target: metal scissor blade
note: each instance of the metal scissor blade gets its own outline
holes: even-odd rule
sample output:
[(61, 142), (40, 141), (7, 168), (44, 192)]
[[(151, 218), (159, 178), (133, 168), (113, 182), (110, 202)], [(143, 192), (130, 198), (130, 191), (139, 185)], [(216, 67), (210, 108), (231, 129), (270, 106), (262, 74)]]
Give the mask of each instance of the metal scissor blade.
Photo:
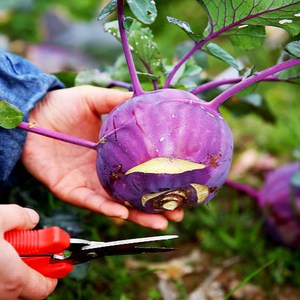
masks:
[(90, 260), (106, 256), (117, 255), (140, 254), (153, 253), (171, 251), (175, 250), (174, 248), (158, 247), (142, 247), (137, 245), (147, 243), (154, 242), (173, 239), (179, 237), (176, 235), (167, 235), (163, 236), (159, 236), (140, 238), (121, 240), (109, 242), (90, 242), (90, 244), (86, 246), (82, 247), (82, 249), (78, 251), (72, 252), (68, 258), (70, 260), (72, 260), (73, 264), (78, 264), (86, 262)]

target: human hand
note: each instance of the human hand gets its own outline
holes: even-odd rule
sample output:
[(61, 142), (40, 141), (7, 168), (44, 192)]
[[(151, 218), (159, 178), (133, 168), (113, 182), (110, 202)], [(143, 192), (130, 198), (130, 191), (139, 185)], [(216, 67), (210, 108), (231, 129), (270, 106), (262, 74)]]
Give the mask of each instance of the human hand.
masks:
[(39, 217), (37, 213), (31, 209), (21, 207), (17, 205), (0, 205), (0, 274), (0, 300), (15, 299), (44, 299), (53, 292), (57, 283), (57, 279), (46, 278), (42, 275), (25, 264), (11, 244), (4, 240), (4, 233), (13, 229), (32, 229), (39, 222)]
[[(44, 184), (60, 199), (76, 206), (88, 209), (112, 217), (116, 217), (129, 220), (143, 226), (163, 230), (168, 226), (168, 220), (179, 221), (183, 218), (183, 211), (179, 209), (161, 214), (151, 214), (127, 207), (113, 201), (101, 186), (96, 171), (96, 151), (69, 144), (34, 134), (28, 133), (22, 157), (22, 161), (29, 172)], [(71, 88), (52, 91), (30, 112), (29, 122), (34, 122), (37, 126), (54, 130), (98, 143), (101, 124), (100, 115), (109, 113), (115, 106), (131, 97), (131, 93), (117, 90), (100, 88), (89, 86), (80, 86)]]

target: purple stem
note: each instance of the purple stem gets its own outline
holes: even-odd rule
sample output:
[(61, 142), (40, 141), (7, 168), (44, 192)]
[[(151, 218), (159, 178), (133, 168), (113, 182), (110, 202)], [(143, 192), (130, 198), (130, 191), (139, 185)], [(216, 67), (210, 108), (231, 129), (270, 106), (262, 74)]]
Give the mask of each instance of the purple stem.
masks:
[(252, 198), (257, 202), (258, 200), (259, 194), (259, 190), (256, 189), (246, 184), (241, 183), (230, 179), (226, 179), (225, 184), (227, 186), (237, 191), (247, 195), (248, 196)]
[(29, 123), (25, 122), (22, 122), (16, 127), (23, 130), (51, 138), (61, 141), (91, 149), (96, 150), (98, 144), (84, 139), (75, 137), (62, 133), (47, 129), (39, 127)]
[(132, 91), (133, 89), (132, 84), (127, 83), (122, 81), (112, 80), (107, 86), (107, 88), (118, 87), (126, 89), (129, 91)]
[(123, 50), (127, 64), (131, 79), (133, 87), (134, 96), (138, 96), (139, 95), (144, 94), (144, 92), (142, 88), (139, 80), (137, 74), (133, 59), (130, 49), (126, 31), (123, 24), (124, 22), (124, 9), (123, 0), (117, 0), (118, 20), (120, 36), (123, 49)]
[[(208, 82), (201, 85), (192, 90), (191, 93), (196, 95), (204, 92), (211, 89), (216, 88), (220, 86), (230, 84), (234, 84), (239, 82), (243, 80), (244, 77), (240, 77), (228, 79), (218, 80)], [(262, 81), (281, 81), (279, 78), (275, 77), (268, 77), (270, 78), (266, 78)]]
[[(166, 80), (163, 88), (168, 88), (170, 85), (173, 78), (179, 69), (189, 58), (207, 42), (208, 38), (212, 36), (213, 35), (209, 35), (209, 36), (201, 42), (200, 43), (196, 43), (194, 47), (179, 60), (179, 61), (174, 67), (168, 76)], [(213, 39), (211, 38), (209, 38), (209, 39)]]
[[(147, 70), (147, 71), (149, 74), (153, 74), (153, 73), (149, 65), (142, 60), (143, 65), (144, 65)], [(156, 79), (153, 79), (152, 82), (154, 90), (157, 90), (158, 88), (158, 84)]]
[(173, 78), (181, 66), (198, 50), (202, 48), (206, 43), (221, 35), (225, 32), (231, 29), (244, 23), (244, 22), (260, 16), (266, 13), (268, 13), (279, 10), (279, 9), (291, 6), (291, 5), (295, 5), (293, 2), (292, 4), (288, 4), (279, 8), (269, 9), (268, 10), (259, 12), (252, 15), (248, 15), (248, 16), (230, 24), (230, 25), (226, 26), (215, 32), (213, 30), (214, 25), (211, 16), (209, 19), (210, 25), (212, 30), (208, 35), (206, 38), (199, 42), (196, 42), (193, 48), (181, 58), (177, 64), (173, 69), (168, 76), (164, 85), (164, 88), (168, 88)]
[(300, 64), (300, 58), (296, 58), (288, 61), (286, 61), (271, 67), (256, 73), (253, 75), (245, 79), (233, 86), (229, 88), (225, 91), (220, 94), (210, 102), (206, 105), (209, 107), (213, 110), (217, 111), (219, 108), (221, 104), (222, 104), (231, 97), (240, 91), (253, 84), (263, 80), (272, 75), (296, 65)]
[(232, 84), (240, 82), (242, 79), (242, 77), (238, 77), (238, 78), (229, 79), (217, 80), (208, 82), (201, 85), (192, 90), (191, 93), (195, 95), (199, 94), (211, 89), (224, 85), (228, 84)]

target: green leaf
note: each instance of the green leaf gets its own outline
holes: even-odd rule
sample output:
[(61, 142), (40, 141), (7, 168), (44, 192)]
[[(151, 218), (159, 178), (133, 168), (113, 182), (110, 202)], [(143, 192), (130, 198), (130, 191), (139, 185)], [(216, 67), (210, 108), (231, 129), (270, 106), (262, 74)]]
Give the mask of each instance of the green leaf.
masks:
[[(176, 74), (173, 78), (171, 84), (174, 88), (182, 89), (183, 88), (190, 90), (196, 87), (197, 85), (193, 77), (196, 76), (198, 79), (200, 74), (203, 69), (198, 65), (193, 57), (192, 57), (186, 61), (186, 63), (181, 66)], [(166, 68), (170, 70), (174, 67), (173, 65)]]
[(191, 28), (189, 23), (184, 21), (179, 20), (173, 17), (167, 16), (167, 21), (173, 24), (174, 24), (183, 30), (189, 37), (195, 41), (199, 41), (200, 40), (200, 36), (197, 34), (195, 34)]
[[(300, 43), (299, 41), (295, 41), (286, 45), (282, 52), (278, 62), (279, 63), (292, 59), (296, 57), (300, 57)], [(299, 81), (300, 77), (300, 65), (297, 65), (282, 71), (276, 74), (277, 77), (282, 80), (297, 81)]]
[(78, 73), (79, 72), (70, 71), (66, 71), (68, 72), (61, 72), (53, 73), (53, 75), (57, 77), (66, 87), (73, 87), (75, 82), (75, 79)]
[(242, 50), (251, 50), (259, 47), (262, 46), (266, 36), (265, 30), (265, 26), (247, 26), (243, 27), (237, 28), (235, 32), (232, 29), (232, 35), (229, 36), (231, 43), (236, 47)]
[[(154, 76), (158, 78), (164, 75), (165, 71), (157, 45), (153, 40), (153, 35), (151, 30), (147, 27), (143, 27), (141, 23), (135, 20), (131, 25), (128, 34), (128, 38), (131, 51), (137, 56), (141, 63), (140, 66), (141, 70), (138, 70), (142, 73), (147, 73), (150, 75), (149, 78)], [(105, 31), (110, 33), (120, 41), (120, 38), (117, 21), (111, 21), (113, 22), (106, 23), (104, 27)]]
[(99, 15), (98, 18), (99, 21), (102, 20), (115, 11), (116, 11), (117, 7), (117, 0), (111, 0), (102, 10)]
[[(226, 35), (243, 35), (246, 27), (257, 26), (273, 26), (282, 28), (289, 32), (292, 35), (296, 35), (300, 33), (300, 24), (299, 20), (300, 6), (300, 0), (275, 0), (271, 1), (261, 0), (230, 0), (226, 1), (222, 0), (197, 0), (207, 13), (209, 21), (206, 31), (206, 34), (215, 36)], [(246, 39), (247, 45), (250, 41), (250, 39)], [(238, 29), (242, 29), (239, 33)]]
[(238, 70), (240, 69), (236, 60), (227, 52), (216, 44), (212, 43), (210, 43), (205, 46), (205, 50), (212, 55), (217, 58), (227, 63), (235, 69)]
[(12, 129), (17, 127), (22, 120), (23, 118), (23, 113), (15, 106), (11, 104), (10, 104), (5, 100), (0, 100), (0, 126), (6, 129)]
[(162, 62), (160, 53), (157, 44), (153, 41), (154, 37), (152, 32), (150, 28), (146, 27), (142, 27), (142, 24), (136, 21), (135, 21), (132, 26), (130, 31), (128, 35), (129, 43), (132, 48), (134, 53), (136, 54), (144, 67), (146, 72), (157, 77), (159, 77), (163, 75), (165, 71)]
[[(202, 70), (202, 68), (196, 64), (195, 60), (192, 58), (191, 58), (186, 62), (184, 70), (178, 81), (178, 84), (183, 86), (186, 90), (190, 90), (196, 87), (197, 85), (193, 77), (199, 78)], [(178, 88), (180, 87), (179, 85)]]
[(130, 74), (129, 73), (128, 68), (125, 57), (124, 55), (120, 55), (116, 60), (113, 70), (110, 73), (113, 79), (121, 81), (130, 82), (131, 82)]
[(300, 57), (300, 41), (295, 41), (290, 43), (285, 46), (284, 50), (291, 55), (298, 58)]
[(135, 20), (136, 19), (134, 19), (131, 17), (126, 17), (124, 20), (123, 25), (126, 31), (130, 31), (131, 27)]
[(115, 21), (108, 22), (104, 24), (104, 30), (112, 35), (120, 41), (120, 36), (119, 32), (118, 21), (115, 20)]
[(75, 79), (75, 85), (92, 85), (102, 87), (106, 87), (111, 83), (112, 79), (109, 73), (105, 72), (100, 72), (100, 71), (96, 69), (91, 69), (93, 70), (86, 70), (78, 73), (78, 74)]
[(127, 2), (131, 10), (138, 20), (143, 23), (148, 24), (152, 24), (155, 20), (157, 16), (157, 10), (156, 5), (154, 0), (127, 0)]

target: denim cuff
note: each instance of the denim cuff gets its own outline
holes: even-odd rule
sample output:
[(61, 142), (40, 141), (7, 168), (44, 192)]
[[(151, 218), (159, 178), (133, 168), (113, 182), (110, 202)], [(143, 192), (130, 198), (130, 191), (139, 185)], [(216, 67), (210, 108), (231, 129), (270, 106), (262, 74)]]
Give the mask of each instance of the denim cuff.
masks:
[[(4, 99), (8, 102), (18, 107), (24, 114), (24, 121), (28, 121), (29, 113), (32, 108), (41, 100), (43, 99), (47, 92), (51, 90), (63, 88), (63, 84), (53, 75), (43, 73), (31, 63), (27, 60), (11, 53), (0, 50), (0, 100)], [(0, 186), (6, 186), (9, 180), (9, 178), (16, 164), (20, 158), (25, 142), (27, 132), (19, 129), (14, 129), (8, 130), (0, 127)]]

